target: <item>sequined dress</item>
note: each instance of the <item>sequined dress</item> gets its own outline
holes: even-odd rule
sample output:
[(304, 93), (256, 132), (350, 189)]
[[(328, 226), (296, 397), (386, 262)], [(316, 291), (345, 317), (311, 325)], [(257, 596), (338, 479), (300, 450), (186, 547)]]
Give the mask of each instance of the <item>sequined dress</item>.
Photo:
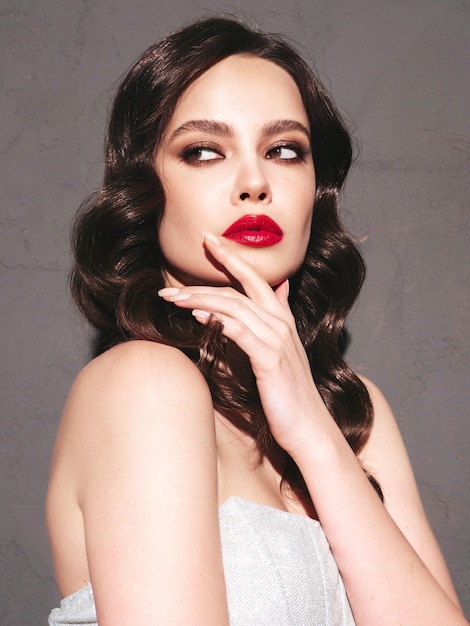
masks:
[[(282, 511), (236, 497), (232, 497), (219, 507), (219, 514), (228, 604), (231, 626), (351, 626), (355, 624), (341, 578), (327, 541), (319, 523), (304, 516)], [(90, 584), (62, 600), (59, 607), (51, 611), (49, 618), (49, 626), (97, 626), (97, 621), (92, 588)]]

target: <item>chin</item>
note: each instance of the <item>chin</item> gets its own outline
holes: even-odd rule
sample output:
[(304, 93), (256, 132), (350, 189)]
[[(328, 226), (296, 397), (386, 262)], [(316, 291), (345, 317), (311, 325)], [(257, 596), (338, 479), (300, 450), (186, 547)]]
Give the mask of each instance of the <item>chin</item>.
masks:
[(303, 258), (294, 263), (290, 263), (288, 266), (278, 267), (274, 267), (271, 265), (270, 267), (256, 266), (258, 271), (263, 277), (272, 287), (276, 287), (287, 279), (289, 279), (298, 272), (301, 267), (303, 262)]
[[(190, 272), (187, 267), (178, 267), (168, 263), (165, 272), (165, 282), (167, 286), (201, 286), (205, 285), (219, 287), (223, 287), (230, 286), (239, 291), (243, 291), (240, 285), (223, 267), (216, 267), (213, 263), (203, 261), (201, 264), (197, 264), (192, 267)], [(303, 257), (297, 260), (283, 265), (280, 258), (276, 259), (261, 259), (258, 257), (250, 258), (252, 255), (243, 255), (246, 261), (251, 264), (271, 287), (276, 287), (285, 280), (293, 276), (300, 268), (303, 262)], [(279, 261), (274, 264), (273, 260)]]

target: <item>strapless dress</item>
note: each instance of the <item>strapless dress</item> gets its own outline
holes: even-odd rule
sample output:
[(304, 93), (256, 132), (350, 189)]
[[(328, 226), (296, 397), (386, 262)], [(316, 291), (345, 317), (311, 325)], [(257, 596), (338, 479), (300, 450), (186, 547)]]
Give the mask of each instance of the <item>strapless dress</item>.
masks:
[[(302, 515), (287, 512), (232, 496), (219, 507), (220, 526), (227, 596), (231, 626), (354, 626), (354, 621), (342, 580), (325, 536), (319, 522)], [(98, 626), (91, 583), (83, 588), (62, 600), (59, 607), (52, 610), (49, 617), (49, 626)]]

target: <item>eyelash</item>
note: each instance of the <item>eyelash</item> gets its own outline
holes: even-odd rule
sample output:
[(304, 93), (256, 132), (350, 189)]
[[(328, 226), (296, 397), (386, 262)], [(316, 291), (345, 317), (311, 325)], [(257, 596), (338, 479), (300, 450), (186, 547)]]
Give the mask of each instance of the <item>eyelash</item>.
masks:
[[(181, 160), (192, 165), (199, 166), (203, 166), (207, 164), (217, 160), (221, 160), (223, 156), (220, 149), (210, 144), (196, 144), (185, 147), (182, 151), (180, 156)], [(218, 156), (212, 159), (203, 159), (199, 158), (202, 151), (212, 152)]]
[[(189, 164), (196, 166), (205, 166), (215, 161), (222, 160), (224, 157), (222, 151), (217, 147), (211, 144), (195, 144), (185, 147), (182, 151), (180, 155), (181, 160)], [(310, 150), (303, 147), (300, 143), (294, 142), (282, 142), (269, 148), (266, 153), (266, 159), (275, 160), (287, 164), (293, 164), (305, 161)], [(292, 158), (282, 158), (274, 154), (279, 151), (283, 149), (293, 151), (296, 156)], [(213, 158), (205, 159), (200, 158), (202, 151), (212, 152), (217, 156)]]
[[(306, 158), (310, 151), (306, 149), (300, 144), (296, 142), (282, 142), (274, 146), (269, 149), (266, 154), (267, 158), (276, 160), (280, 161), (284, 163), (293, 163), (304, 162)], [(297, 155), (293, 158), (282, 158), (274, 156), (268, 156), (274, 152), (283, 149), (289, 150), (293, 152)]]

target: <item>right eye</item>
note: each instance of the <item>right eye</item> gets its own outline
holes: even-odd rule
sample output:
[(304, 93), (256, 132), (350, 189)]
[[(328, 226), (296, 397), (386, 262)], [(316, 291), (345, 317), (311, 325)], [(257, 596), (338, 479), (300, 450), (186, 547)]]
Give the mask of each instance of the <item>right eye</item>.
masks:
[(192, 164), (200, 164), (202, 165), (208, 162), (219, 160), (224, 158), (218, 149), (212, 146), (202, 145), (194, 145), (186, 148), (182, 151), (181, 157), (183, 161)]

